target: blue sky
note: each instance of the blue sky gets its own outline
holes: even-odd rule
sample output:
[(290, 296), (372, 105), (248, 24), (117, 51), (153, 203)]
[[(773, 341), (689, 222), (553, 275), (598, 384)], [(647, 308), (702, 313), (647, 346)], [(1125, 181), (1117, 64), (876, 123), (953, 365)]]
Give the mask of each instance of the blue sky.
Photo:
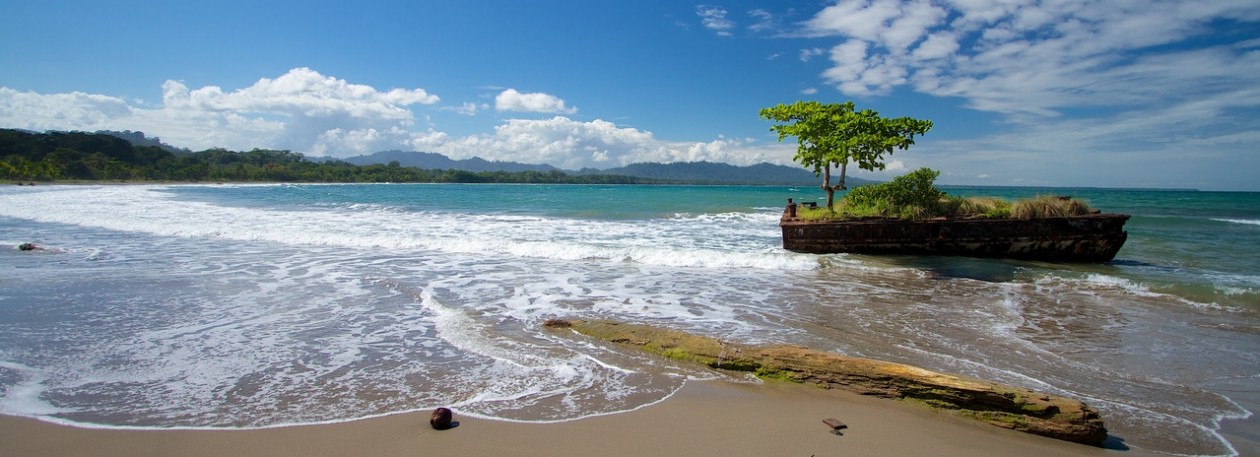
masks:
[(714, 161), (743, 165), (764, 162), (791, 164), (795, 142), (780, 143), (757, 113), (760, 108), (798, 100), (851, 101), (886, 115), (931, 119), (936, 126), (912, 148), (888, 156), (888, 171), (855, 175), (882, 180), (924, 165), (941, 171), (943, 184), (1198, 188), (1208, 190), (1260, 190), (1260, 3), (1253, 1), (1076, 1), (926, 0), (686, 3), (675, 1), (256, 2), (0, 1), (0, 127), (40, 130), (137, 130), (194, 151), (213, 147), (289, 149), (313, 156), (345, 157), (392, 149), (439, 152), (456, 159), (474, 157), (580, 168), (609, 168), (636, 162)]

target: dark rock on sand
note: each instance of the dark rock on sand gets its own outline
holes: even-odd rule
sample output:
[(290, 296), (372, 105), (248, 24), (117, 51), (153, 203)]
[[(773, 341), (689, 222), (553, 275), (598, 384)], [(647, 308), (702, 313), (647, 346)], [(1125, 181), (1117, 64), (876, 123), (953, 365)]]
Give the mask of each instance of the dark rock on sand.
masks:
[(1100, 445), (1109, 437), (1103, 422), (1096, 410), (1077, 400), (967, 377), (934, 372), (909, 365), (852, 357), (790, 345), (755, 347), (650, 326), (593, 320), (552, 320), (545, 324), (549, 329), (568, 329), (601, 340), (637, 348), (670, 358), (695, 362), (714, 368), (752, 372), (764, 379), (774, 379), (847, 390), (862, 394), (911, 401), (1002, 427), (1083, 444)]
[(450, 409), (444, 407), (440, 407), (435, 409), (431, 416), (430, 423), (433, 428), (437, 430), (446, 430), (452, 428), (453, 423), (452, 421), (453, 415)]

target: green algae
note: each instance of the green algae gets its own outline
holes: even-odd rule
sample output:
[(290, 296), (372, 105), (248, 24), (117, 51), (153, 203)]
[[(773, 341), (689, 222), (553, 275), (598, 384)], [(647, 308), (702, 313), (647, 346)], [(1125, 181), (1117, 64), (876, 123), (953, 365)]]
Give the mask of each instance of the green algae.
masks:
[(920, 404), (938, 411), (946, 411), (997, 426), (1085, 444), (1100, 444), (1108, 435), (1098, 412), (1078, 401), (980, 380), (934, 372), (911, 366), (867, 359), (855, 358), (800, 347), (783, 345), (760, 347), (742, 345), (668, 329), (598, 320), (584, 321), (552, 320), (544, 325), (550, 329), (569, 329), (592, 338), (635, 348), (673, 360), (695, 363), (712, 368), (750, 373), (766, 381), (798, 383), (829, 389), (833, 388)]

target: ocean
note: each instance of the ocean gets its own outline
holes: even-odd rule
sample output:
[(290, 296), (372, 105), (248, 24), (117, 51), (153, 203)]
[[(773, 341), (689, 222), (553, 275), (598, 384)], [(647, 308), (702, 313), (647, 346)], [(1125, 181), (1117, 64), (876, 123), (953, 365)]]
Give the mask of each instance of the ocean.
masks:
[[(550, 318), (598, 318), (650, 324), (751, 344), (786, 343), (982, 378), (1077, 398), (1099, 409), (1113, 437), (1111, 445), (1178, 455), (1235, 455), (1260, 453), (1260, 424), (1251, 413), (1260, 407), (1260, 193), (1088, 189), (946, 188), (953, 195), (1071, 195), (1105, 211), (1130, 214), (1128, 242), (1112, 263), (1067, 264), (969, 258), (798, 254), (782, 250), (777, 223), (787, 199), (819, 202), (823, 193), (814, 187), (413, 184), (341, 185), (70, 185), (0, 188), (0, 383), (0, 413), (92, 427), (155, 428), (253, 428), (344, 421), (450, 405), (463, 415), (515, 421), (556, 422), (634, 410), (666, 399), (689, 379), (756, 380), (635, 354), (542, 330)], [(19, 251), (29, 241), (45, 249)]]

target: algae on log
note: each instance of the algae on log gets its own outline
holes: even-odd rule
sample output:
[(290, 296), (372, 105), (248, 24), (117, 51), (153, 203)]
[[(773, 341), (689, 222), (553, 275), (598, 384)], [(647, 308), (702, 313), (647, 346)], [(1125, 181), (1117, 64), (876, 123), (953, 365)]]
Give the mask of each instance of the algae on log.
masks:
[(695, 362), (714, 368), (752, 372), (761, 378), (778, 379), (852, 391), (860, 394), (915, 401), (1001, 427), (1084, 444), (1100, 445), (1107, 439), (1107, 432), (1097, 411), (1079, 401), (982, 380), (935, 372), (907, 365), (839, 355), (796, 346), (780, 345), (757, 347), (723, 342), (716, 339), (642, 325), (596, 320), (549, 320), (544, 326), (555, 329), (566, 328), (597, 339), (635, 347), (670, 358)]

